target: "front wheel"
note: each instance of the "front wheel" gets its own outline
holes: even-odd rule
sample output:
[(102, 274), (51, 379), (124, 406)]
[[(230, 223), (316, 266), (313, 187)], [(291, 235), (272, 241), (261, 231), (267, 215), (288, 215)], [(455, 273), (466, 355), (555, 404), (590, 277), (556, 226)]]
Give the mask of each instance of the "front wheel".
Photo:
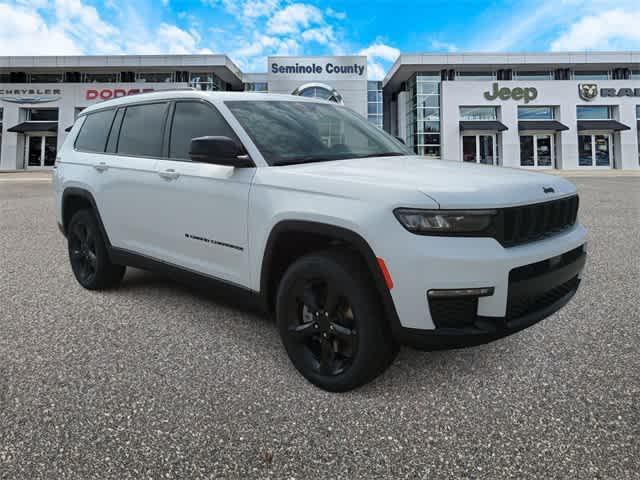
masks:
[(379, 375), (393, 360), (397, 352), (397, 347), (391, 337), (388, 325), (383, 316), (368, 270), (354, 255), (344, 251), (329, 251), (304, 256), (290, 266), (279, 285), (276, 312), (279, 332), (289, 357), (300, 373), (311, 382), (321, 388), (331, 391), (346, 391), (362, 385)]
[(76, 279), (86, 289), (94, 290), (110, 288), (116, 286), (122, 279), (126, 270), (125, 266), (112, 264), (109, 258), (105, 241), (94, 215), (90, 210), (81, 210), (74, 214), (68, 226), (67, 232), (68, 250), (71, 266)]

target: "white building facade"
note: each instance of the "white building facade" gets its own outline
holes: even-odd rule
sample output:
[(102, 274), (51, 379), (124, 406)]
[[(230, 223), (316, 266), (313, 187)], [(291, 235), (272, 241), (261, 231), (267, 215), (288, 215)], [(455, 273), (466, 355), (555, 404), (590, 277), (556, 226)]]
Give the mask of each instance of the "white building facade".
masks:
[(383, 81), (385, 129), (406, 141), (416, 152), (434, 158), (537, 169), (640, 169), (639, 129), (640, 113), (640, 53), (582, 53), (520, 54), (499, 54), (401, 55)]
[(504, 54), (401, 54), (383, 81), (368, 81), (366, 56), (305, 57), (269, 57), (264, 73), (243, 73), (226, 55), (90, 56), (58, 57), (0, 57), (0, 170), (45, 169), (53, 167), (57, 150), (80, 111), (93, 103), (125, 95), (154, 90), (189, 88), (283, 93), (322, 98), (345, 105), (407, 143), (415, 152), (432, 158), (538, 169), (640, 169), (640, 52)]

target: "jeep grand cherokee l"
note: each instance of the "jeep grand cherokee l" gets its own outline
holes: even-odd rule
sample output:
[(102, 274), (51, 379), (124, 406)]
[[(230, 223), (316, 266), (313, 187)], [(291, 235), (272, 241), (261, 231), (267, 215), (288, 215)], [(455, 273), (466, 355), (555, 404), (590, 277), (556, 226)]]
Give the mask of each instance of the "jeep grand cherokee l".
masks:
[(426, 159), (412, 153), (406, 146), (343, 106), (308, 98), (268, 94), (222, 92), (166, 91), (111, 100), (89, 107), (80, 114), (60, 152), (54, 177), (58, 223), (67, 240), (71, 267), (79, 283), (88, 290), (115, 287), (123, 277), (126, 266), (177, 273), (230, 285), (259, 296), (276, 319), (283, 344), (294, 366), (311, 382), (330, 391), (346, 391), (373, 379), (391, 363), (402, 343), (429, 350), (485, 343), (530, 326), (563, 307), (576, 292), (585, 260), (586, 230), (577, 222), (578, 198), (574, 185), (565, 179), (522, 170)]

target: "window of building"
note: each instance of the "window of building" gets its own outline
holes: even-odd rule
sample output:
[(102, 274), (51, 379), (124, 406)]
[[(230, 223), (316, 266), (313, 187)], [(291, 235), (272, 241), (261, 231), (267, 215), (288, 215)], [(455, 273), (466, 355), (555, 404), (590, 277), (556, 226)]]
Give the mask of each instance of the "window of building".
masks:
[(460, 118), (463, 120), (497, 120), (497, 107), (489, 106), (460, 106)]
[(174, 81), (174, 72), (138, 72), (136, 75), (136, 82), (159, 83), (170, 83)]
[(577, 120), (593, 120), (610, 119), (613, 117), (612, 112), (612, 106), (577, 106)]
[(523, 120), (553, 120), (555, 117), (555, 108), (551, 106), (538, 106), (534, 107), (524, 106), (518, 106), (518, 119)]
[(29, 83), (61, 83), (63, 80), (63, 73), (62, 72), (58, 73), (33, 73), (29, 74)]
[(575, 80), (610, 80), (610, 72), (607, 70), (591, 70), (589, 71), (574, 71), (573, 75)]
[(554, 139), (554, 134), (542, 133), (540, 134), (524, 135), (520, 135), (520, 165), (525, 167), (552, 168), (555, 162)]
[(169, 149), (169, 157), (179, 159), (189, 159), (189, 150), (191, 139), (204, 136), (224, 136), (239, 141), (231, 128), (227, 123), (219, 112), (212, 106), (197, 102), (177, 102), (175, 106), (170, 136)]
[(125, 113), (120, 130), (118, 142), (117, 153), (128, 155), (157, 157), (161, 156), (162, 150), (162, 135), (167, 105), (166, 103), (156, 103), (152, 104), (136, 105), (127, 107)]
[(497, 164), (497, 139), (496, 134), (490, 133), (485, 134), (467, 135), (463, 135), (462, 142), (462, 153), (463, 161), (491, 165)]
[(418, 154), (433, 158), (440, 158), (441, 152), (440, 127), (440, 93), (441, 77), (439, 72), (420, 72), (412, 76), (407, 83), (407, 144)]
[(367, 84), (368, 89), (367, 93), (368, 107), (367, 117), (369, 122), (381, 129), (383, 128), (383, 121), (382, 82), (378, 81), (368, 81)]
[(520, 80), (532, 81), (545, 80), (554, 80), (554, 72), (552, 71), (542, 70), (544, 71), (516, 71), (513, 79)]
[(199, 90), (210, 91), (214, 91), (225, 90), (225, 84), (218, 76), (211, 72), (191, 72), (189, 82), (190, 86)]
[(27, 110), (27, 121), (58, 121), (58, 108), (32, 108)]
[(97, 72), (95, 73), (84, 73), (83, 78), (84, 83), (118, 83), (120, 80), (120, 76), (118, 72)]
[(104, 152), (107, 140), (114, 116), (116, 110), (106, 110), (87, 115), (75, 142), (75, 148), (79, 150), (94, 152)]
[(10, 77), (11, 77), (9, 73), (0, 73), (0, 83), (10, 83)]
[(248, 92), (260, 92), (264, 93), (268, 92), (268, 83), (266, 82), (247, 82), (249, 83), (244, 83), (244, 90)]
[(629, 78), (633, 80), (640, 80), (640, 70), (632, 70), (631, 69)]
[(496, 80), (496, 71), (466, 71), (468, 72), (460, 71), (456, 71), (456, 80), (473, 80), (478, 81), (485, 80)]

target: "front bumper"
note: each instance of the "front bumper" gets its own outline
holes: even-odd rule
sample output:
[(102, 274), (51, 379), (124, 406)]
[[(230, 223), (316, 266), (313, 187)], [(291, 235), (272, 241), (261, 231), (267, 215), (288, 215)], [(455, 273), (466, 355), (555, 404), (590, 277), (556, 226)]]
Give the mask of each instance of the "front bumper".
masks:
[[(510, 278), (511, 272), (525, 269), (542, 262), (549, 261), (586, 246), (586, 231), (582, 225), (577, 224), (572, 228), (541, 240), (509, 248), (505, 248), (492, 238), (464, 238), (419, 236), (389, 229), (382, 243), (376, 246), (376, 250), (386, 263), (394, 282), (394, 288), (389, 292), (396, 315), (392, 322), (394, 335), (399, 342), (425, 348), (444, 348), (485, 343), (525, 328), (552, 314), (568, 302), (578, 288), (581, 271), (584, 265), (584, 258), (576, 264), (571, 278), (558, 277), (566, 281), (573, 279), (573, 283), (564, 286), (560, 294), (554, 291), (555, 299), (534, 310), (511, 308), (510, 294), (516, 291), (516, 278)], [(494, 287), (493, 295), (477, 298), (473, 310), (467, 310), (469, 322), (465, 322), (463, 328), (445, 328), (434, 319), (427, 294), (431, 289), (469, 289)], [(521, 284), (521, 292), (540, 287), (544, 289), (551, 285), (552, 278), (541, 279)]]
[[(402, 344), (425, 350), (433, 350), (464, 347), (482, 344), (504, 337), (524, 329), (548, 317), (568, 303), (577, 291), (580, 281), (579, 277), (586, 260), (586, 252), (580, 247), (580, 254), (575, 255), (571, 262), (554, 269), (542, 272), (529, 278), (510, 282), (509, 295), (508, 316), (498, 317), (475, 316), (470, 325), (458, 328), (438, 328), (431, 330), (416, 329), (403, 327), (397, 334), (397, 340)], [(547, 300), (530, 303), (525, 309), (518, 305), (524, 294), (530, 298)], [(522, 312), (521, 316), (512, 316), (518, 312)]]

